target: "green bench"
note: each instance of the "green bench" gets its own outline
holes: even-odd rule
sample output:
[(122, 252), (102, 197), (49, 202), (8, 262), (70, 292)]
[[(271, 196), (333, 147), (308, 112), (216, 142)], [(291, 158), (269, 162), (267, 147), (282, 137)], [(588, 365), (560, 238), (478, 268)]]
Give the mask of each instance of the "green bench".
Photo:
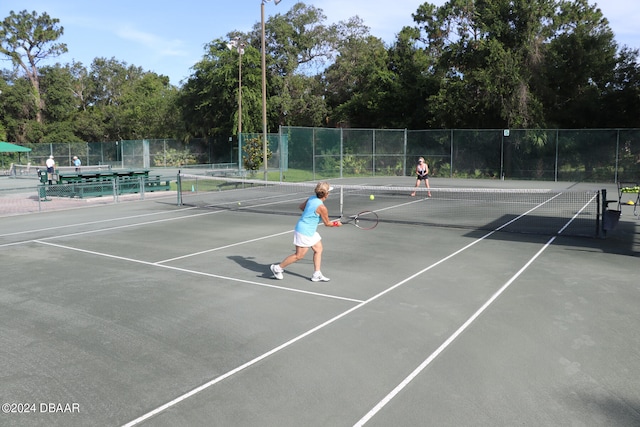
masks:
[[(170, 180), (164, 180), (158, 175), (150, 177), (148, 170), (97, 170), (95, 171), (67, 171), (61, 172), (57, 171), (54, 175), (56, 184), (48, 185), (48, 176), (46, 172), (40, 174), (41, 187), (40, 194), (43, 199), (47, 196), (87, 198), (91, 197), (114, 196), (114, 180), (117, 194), (128, 194), (144, 192), (169, 191), (171, 187)], [(140, 188), (143, 184), (144, 189)]]

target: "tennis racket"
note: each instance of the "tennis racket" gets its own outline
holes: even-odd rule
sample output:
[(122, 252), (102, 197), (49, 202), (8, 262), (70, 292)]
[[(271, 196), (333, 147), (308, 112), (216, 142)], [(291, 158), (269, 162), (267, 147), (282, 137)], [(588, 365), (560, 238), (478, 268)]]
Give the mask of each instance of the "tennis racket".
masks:
[(355, 215), (350, 216), (340, 222), (343, 224), (350, 224), (355, 226), (363, 230), (370, 230), (374, 228), (378, 225), (379, 220), (378, 216), (375, 212), (371, 211), (363, 211)]

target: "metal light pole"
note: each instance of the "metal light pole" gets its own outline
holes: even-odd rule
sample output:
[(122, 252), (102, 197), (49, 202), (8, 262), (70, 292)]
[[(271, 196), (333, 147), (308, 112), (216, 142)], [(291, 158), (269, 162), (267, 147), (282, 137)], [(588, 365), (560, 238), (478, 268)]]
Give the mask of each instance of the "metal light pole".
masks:
[(238, 76), (239, 74), (238, 93), (238, 134), (239, 142), (241, 137), (242, 131), (242, 56), (244, 52), (245, 43), (238, 37), (227, 44), (227, 47), (232, 50), (236, 48), (239, 54)]
[[(272, 1), (272, 0), (261, 0), (261, 8), (262, 50), (262, 104), (263, 138), (263, 156), (264, 176), (264, 180), (267, 181), (267, 153), (268, 149), (267, 120), (266, 88), (266, 53), (265, 30), (264, 8), (266, 3)], [(273, 0), (275, 4), (279, 4), (281, 0)]]

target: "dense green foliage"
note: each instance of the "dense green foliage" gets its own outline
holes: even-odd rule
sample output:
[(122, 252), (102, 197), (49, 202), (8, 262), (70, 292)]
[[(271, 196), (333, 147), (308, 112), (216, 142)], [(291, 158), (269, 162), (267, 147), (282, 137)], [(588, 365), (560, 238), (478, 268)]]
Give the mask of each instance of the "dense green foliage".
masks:
[[(246, 170), (254, 172), (260, 169), (263, 163), (264, 157), (264, 153), (263, 149), (264, 147), (262, 138), (258, 137), (259, 138), (251, 138), (245, 141), (244, 147), (243, 166)], [(272, 156), (272, 153), (267, 146), (266, 156), (268, 161)]]
[[(599, 9), (582, 0), (452, 0), (440, 7), (423, 2), (413, 15), (415, 26), (399, 29), (395, 42), (388, 46), (372, 34), (359, 18), (328, 25), (321, 9), (296, 2), (288, 12), (271, 17), (266, 23), (268, 112), (268, 130), (274, 133), (280, 124), (289, 126), (417, 129), (440, 128), (577, 128), (640, 127), (640, 72), (637, 49), (618, 45), (609, 24)], [(246, 134), (262, 131), (261, 80), (261, 29), (258, 23), (249, 33), (233, 32), (207, 43), (203, 56), (181, 87), (171, 85), (168, 78), (115, 59), (97, 58), (89, 65), (78, 63), (39, 67), (38, 61), (66, 52), (63, 27), (46, 13), (13, 12), (0, 23), (0, 54), (9, 58), (14, 68), (2, 71), (0, 82), (0, 139), (18, 143), (104, 141), (152, 138), (171, 138), (188, 141), (194, 137), (222, 141), (237, 133), (239, 58), (242, 62), (242, 129)], [(238, 37), (246, 43), (244, 54), (228, 49), (225, 42)]]

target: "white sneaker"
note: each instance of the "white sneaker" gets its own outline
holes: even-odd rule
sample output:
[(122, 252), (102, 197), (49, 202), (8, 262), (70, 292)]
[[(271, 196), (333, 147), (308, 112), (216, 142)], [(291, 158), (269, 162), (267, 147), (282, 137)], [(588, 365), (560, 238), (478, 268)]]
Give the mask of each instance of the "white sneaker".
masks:
[(321, 272), (315, 272), (311, 278), (311, 281), (316, 282), (327, 282), (331, 280), (329, 278), (324, 276)]
[(281, 280), (283, 279), (283, 271), (285, 271), (278, 266), (279, 265), (273, 264), (270, 267), (270, 269), (276, 279)]

